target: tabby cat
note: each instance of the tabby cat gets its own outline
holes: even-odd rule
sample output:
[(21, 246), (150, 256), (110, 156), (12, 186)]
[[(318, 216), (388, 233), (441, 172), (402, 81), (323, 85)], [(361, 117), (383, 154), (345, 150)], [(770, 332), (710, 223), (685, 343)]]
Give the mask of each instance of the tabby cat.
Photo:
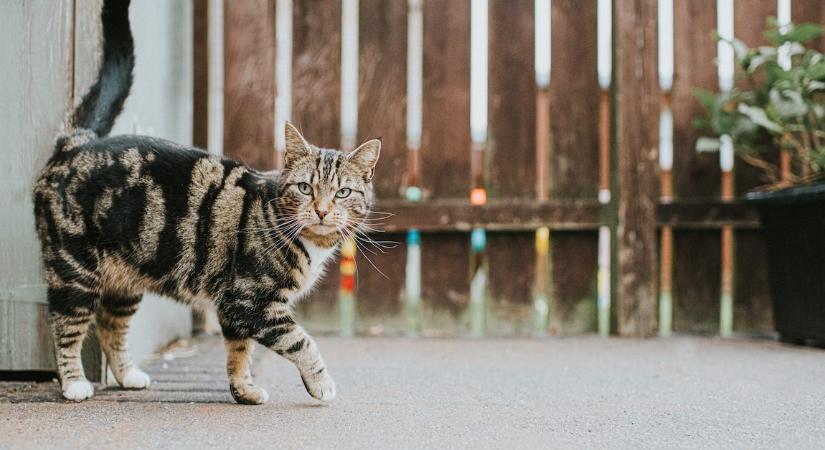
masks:
[(98, 78), (71, 117), (70, 130), (57, 138), (55, 152), (35, 182), (34, 199), (37, 229), (41, 243), (58, 369), (64, 397), (78, 402), (93, 396), (93, 387), (85, 378), (80, 358), (82, 342), (94, 317), (98, 337), (117, 382), (125, 388), (142, 389), (150, 386), (150, 378), (134, 364), (127, 351), (126, 334), (130, 317), (135, 313), (144, 291), (156, 292), (194, 306), (210, 301), (217, 311), (228, 354), (227, 369), (232, 397), (241, 404), (266, 403), (269, 394), (254, 384), (250, 373), (251, 353), (256, 341), (295, 363), (309, 395), (327, 402), (335, 397), (336, 387), (313, 339), (294, 321), (291, 306), (313, 287), (344, 236), (354, 233), (366, 218), (372, 203), (371, 181), (382, 143), (372, 139), (349, 153), (311, 146), (293, 125), (286, 124), (285, 168), (280, 172), (260, 173), (235, 161), (159, 139), (132, 135), (107, 137), (130, 89), (134, 64), (133, 45), (128, 16), (129, 0), (105, 0), (101, 16), (103, 27), (103, 60)]

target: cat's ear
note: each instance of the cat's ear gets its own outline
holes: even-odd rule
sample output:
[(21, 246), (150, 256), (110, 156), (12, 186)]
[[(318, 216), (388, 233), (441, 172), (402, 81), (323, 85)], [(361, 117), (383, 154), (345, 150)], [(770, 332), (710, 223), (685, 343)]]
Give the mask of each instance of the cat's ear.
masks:
[(362, 170), (368, 182), (374, 176), (374, 170), (379, 158), (381, 146), (381, 139), (373, 139), (364, 143), (347, 155), (347, 160)]
[(285, 165), (288, 165), (299, 157), (308, 155), (311, 151), (308, 143), (294, 125), (289, 122), (286, 122), (285, 127), (285, 146), (284, 159)]

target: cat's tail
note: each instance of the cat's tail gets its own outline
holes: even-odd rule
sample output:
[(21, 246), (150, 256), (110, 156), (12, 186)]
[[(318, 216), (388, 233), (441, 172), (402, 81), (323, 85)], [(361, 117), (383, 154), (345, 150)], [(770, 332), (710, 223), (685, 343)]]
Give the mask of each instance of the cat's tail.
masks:
[(104, 0), (101, 15), (103, 56), (96, 83), (91, 87), (73, 113), (71, 123), (74, 132), (92, 131), (97, 138), (108, 135), (127, 98), (132, 84), (134, 63), (134, 44), (130, 28), (128, 11), (130, 0)]

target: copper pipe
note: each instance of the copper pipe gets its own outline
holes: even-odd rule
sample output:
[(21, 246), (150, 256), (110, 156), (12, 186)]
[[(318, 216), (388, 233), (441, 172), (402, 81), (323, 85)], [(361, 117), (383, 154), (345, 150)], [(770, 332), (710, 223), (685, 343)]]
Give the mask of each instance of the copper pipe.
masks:
[(483, 172), (484, 152), (484, 143), (472, 143), (471, 160), (472, 188), (484, 188), (484, 176)]
[(660, 244), (661, 248), (660, 263), (660, 289), (662, 294), (671, 294), (672, 292), (673, 255), (673, 230), (671, 226), (663, 226), (661, 232), (661, 240)]
[(732, 201), (734, 198), (734, 191), (733, 176), (732, 172), (728, 171), (722, 171), (721, 194), (721, 199), (724, 201)]
[(408, 154), (407, 163), (408, 163), (407, 170), (407, 186), (418, 186), (419, 182), (419, 150), (416, 148), (409, 148), (407, 154)]
[(673, 198), (672, 175), (672, 171), (668, 170), (663, 170), (661, 174), (660, 200), (665, 203), (671, 202)]

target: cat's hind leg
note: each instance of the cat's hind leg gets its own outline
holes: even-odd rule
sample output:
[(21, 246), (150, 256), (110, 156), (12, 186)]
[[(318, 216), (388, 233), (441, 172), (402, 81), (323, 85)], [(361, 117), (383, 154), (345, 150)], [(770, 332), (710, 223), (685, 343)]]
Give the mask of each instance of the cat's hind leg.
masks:
[(83, 341), (87, 333), (93, 318), (93, 311), (98, 295), (79, 287), (62, 286), (49, 288), (47, 294), (54, 342), (57, 367), (64, 398), (75, 401), (81, 401), (92, 397), (95, 389), (85, 376), (81, 359), (81, 352)]
[(254, 346), (254, 341), (251, 339), (230, 339), (226, 338), (225, 343), (227, 354), (227, 372), (230, 384), (230, 391), (233, 397), (238, 403), (245, 404), (264, 404), (268, 399), (268, 393), (263, 389), (254, 384), (251, 374), (251, 359)]
[(135, 313), (142, 298), (140, 294), (134, 295), (121, 295), (108, 293), (101, 296), (96, 315), (96, 328), (99, 341), (108, 361), (109, 366), (116, 380), (123, 388), (132, 389), (144, 389), (150, 386), (151, 378), (134, 364), (128, 352), (127, 343), (127, 335), (130, 319)]

